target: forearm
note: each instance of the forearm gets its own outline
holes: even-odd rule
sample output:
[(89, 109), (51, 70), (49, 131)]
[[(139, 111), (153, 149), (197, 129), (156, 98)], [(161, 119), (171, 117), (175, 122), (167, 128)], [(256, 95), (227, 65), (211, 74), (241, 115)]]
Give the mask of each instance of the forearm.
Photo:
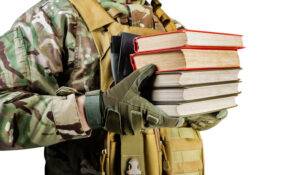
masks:
[(89, 128), (83, 115), (80, 114), (82, 109), (77, 105), (77, 101), (74, 94), (62, 97), (54, 96), (46, 96), (22, 92), (9, 92), (3, 93), (0, 93), (0, 149), (4, 150), (15, 149), (20, 149), (47, 146), (68, 140), (84, 138), (89, 136)]
[(85, 113), (85, 109), (84, 107), (86, 98), (85, 96), (81, 96), (77, 98), (77, 100), (76, 98), (79, 112), (80, 123), (81, 122), (83, 130), (86, 131), (91, 130), (91, 129), (87, 121), (87, 119)]

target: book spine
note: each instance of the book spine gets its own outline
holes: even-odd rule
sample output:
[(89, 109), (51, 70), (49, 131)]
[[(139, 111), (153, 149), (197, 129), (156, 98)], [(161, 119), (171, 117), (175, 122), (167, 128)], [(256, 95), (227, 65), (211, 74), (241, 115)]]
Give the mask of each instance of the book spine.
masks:
[(131, 54), (130, 57), (130, 62), (133, 69), (134, 70), (138, 69), (137, 68), (134, 60), (134, 54)]
[(139, 48), (137, 40), (141, 37), (136, 37), (134, 40), (133, 45), (134, 43), (134, 52), (137, 53)]

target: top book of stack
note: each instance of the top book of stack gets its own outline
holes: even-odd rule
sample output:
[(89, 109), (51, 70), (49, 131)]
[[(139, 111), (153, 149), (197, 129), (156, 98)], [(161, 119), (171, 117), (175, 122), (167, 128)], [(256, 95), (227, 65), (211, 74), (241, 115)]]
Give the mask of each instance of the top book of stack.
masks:
[(135, 46), (135, 52), (143, 52), (159, 50), (186, 47), (198, 49), (208, 49), (231, 50), (235, 50), (243, 48), (242, 35), (231, 34), (225, 33), (220, 33), (203, 31), (189, 30), (179, 30), (179, 31), (149, 36), (137, 37), (134, 42)]

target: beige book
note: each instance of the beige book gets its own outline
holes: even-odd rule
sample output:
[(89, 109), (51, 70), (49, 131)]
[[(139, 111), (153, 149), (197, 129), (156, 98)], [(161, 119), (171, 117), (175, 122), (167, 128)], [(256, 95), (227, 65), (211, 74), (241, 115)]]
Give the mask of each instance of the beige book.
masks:
[(164, 72), (160, 73), (155, 76), (154, 86), (155, 88), (170, 87), (179, 87), (195, 85), (199, 85), (213, 83), (228, 82), (233, 81), (237, 81), (239, 80), (238, 76), (240, 69), (221, 69), (217, 70), (210, 70), (182, 71), (168, 72)]
[(176, 105), (155, 105), (165, 112), (170, 116), (183, 116), (197, 114), (203, 114), (215, 112), (224, 109), (235, 107), (237, 106), (235, 99), (236, 96), (229, 96), (231, 97), (220, 98), (194, 102), (178, 104)]
[(189, 101), (198, 100), (217, 97), (224, 96), (226, 96), (239, 93), (238, 88), (238, 82), (233, 83), (220, 84), (210, 85), (196, 86), (190, 87), (176, 88), (172, 88), (154, 89), (152, 92), (151, 96), (151, 100), (154, 102), (178, 102)]
[(141, 68), (149, 64), (155, 64), (159, 71), (166, 71), (183, 70), (200, 69), (221, 68), (225, 68), (240, 67), (240, 63), (237, 51), (233, 50), (214, 50), (194, 49), (183, 48), (179, 49), (171, 50), (160, 52), (162, 51), (143, 53), (138, 53), (134, 54), (131, 58), (133, 62), (134, 67), (137, 69)]
[(185, 30), (180, 30), (182, 31), (172, 32), (156, 35), (141, 37), (137, 38), (135, 42), (136, 51), (139, 52), (154, 50), (159, 50), (163, 49), (181, 47), (185, 46), (204, 47), (222, 47), (241, 48), (243, 47), (242, 36), (240, 35), (220, 33), (208, 32), (201, 31)]

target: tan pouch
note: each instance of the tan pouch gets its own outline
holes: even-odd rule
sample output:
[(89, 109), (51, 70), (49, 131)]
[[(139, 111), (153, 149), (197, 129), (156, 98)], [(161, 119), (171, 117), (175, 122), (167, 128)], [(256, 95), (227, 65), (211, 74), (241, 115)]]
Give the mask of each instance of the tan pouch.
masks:
[[(139, 171), (144, 175), (162, 175), (162, 160), (161, 155), (162, 157), (160, 142), (160, 138), (158, 129), (148, 129), (141, 132), (141, 134), (137, 134), (133, 136), (121, 136), (121, 168), (122, 170), (121, 174), (130, 174), (129, 172), (135, 169), (135, 168)], [(131, 160), (136, 160), (138, 166), (133, 168), (130, 163)]]
[(162, 143), (164, 147), (164, 152), (165, 154), (163, 162), (163, 171), (168, 175), (204, 175), (203, 156), (203, 150), (202, 141), (199, 134), (191, 128), (174, 128), (172, 129), (161, 129), (160, 131), (161, 135)]
[[(134, 135), (122, 136), (116, 134), (108, 133), (107, 135), (106, 148), (102, 151), (102, 155), (100, 161), (100, 169), (101, 175), (122, 175), (131, 174), (128, 172), (138, 170), (143, 175), (162, 175), (162, 154), (161, 147), (159, 129), (148, 129), (139, 134)], [(136, 167), (132, 167), (130, 162), (133, 160), (137, 162)]]

